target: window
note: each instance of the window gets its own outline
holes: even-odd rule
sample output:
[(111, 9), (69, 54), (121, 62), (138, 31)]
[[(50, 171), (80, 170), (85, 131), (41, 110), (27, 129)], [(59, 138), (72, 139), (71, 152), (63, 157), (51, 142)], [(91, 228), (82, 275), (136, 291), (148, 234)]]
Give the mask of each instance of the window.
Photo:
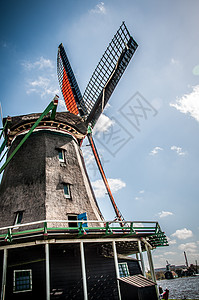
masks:
[(19, 211), (15, 213), (17, 214), (16, 215), (14, 225), (21, 224), (23, 216), (23, 211)]
[(32, 270), (14, 270), (14, 277), (13, 288), (13, 292), (17, 293), (18, 292), (22, 292), (31, 291), (32, 289)]
[(64, 159), (64, 150), (63, 149), (59, 149), (58, 152), (59, 161), (62, 162), (66, 161)]
[[(71, 221), (76, 221), (77, 219), (77, 215), (68, 215), (68, 220)], [(77, 222), (68, 222), (68, 226), (71, 227), (78, 227), (78, 226)]]
[(63, 185), (64, 187), (64, 195), (66, 198), (70, 198), (70, 188), (69, 184), (64, 183)]
[(120, 277), (125, 277), (130, 276), (128, 266), (126, 262), (124, 263), (120, 263), (118, 264)]

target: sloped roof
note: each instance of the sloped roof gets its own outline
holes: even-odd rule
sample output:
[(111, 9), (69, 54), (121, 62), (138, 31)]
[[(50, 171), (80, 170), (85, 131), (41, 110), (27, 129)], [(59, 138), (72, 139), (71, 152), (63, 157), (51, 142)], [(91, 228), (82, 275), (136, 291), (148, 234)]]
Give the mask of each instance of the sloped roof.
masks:
[(138, 288), (142, 288), (156, 285), (156, 283), (151, 280), (150, 280), (146, 278), (142, 275), (133, 275), (135, 276), (131, 276), (119, 278), (120, 281), (125, 283), (128, 284), (132, 285)]

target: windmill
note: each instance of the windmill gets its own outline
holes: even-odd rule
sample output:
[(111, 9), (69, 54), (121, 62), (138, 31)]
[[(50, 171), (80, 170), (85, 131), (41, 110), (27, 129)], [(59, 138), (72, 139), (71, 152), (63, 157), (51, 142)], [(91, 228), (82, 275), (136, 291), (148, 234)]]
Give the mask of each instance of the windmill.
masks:
[(99, 155), (94, 142), (92, 134), (92, 130), (103, 111), (113, 92), (125, 70), (136, 50), (138, 45), (130, 34), (124, 22), (123, 22), (111, 41), (99, 62), (91, 77), (83, 95), (81, 93), (77, 82), (63, 46), (61, 43), (58, 48), (57, 63), (58, 78), (60, 86), (65, 102), (67, 108), (70, 113), (81, 116), (88, 128), (88, 132), (87, 136), (98, 167), (104, 183), (118, 220), (123, 221), (124, 219), (116, 204), (114, 199), (99, 157)]
[[(117, 300), (126, 299), (126, 285), (128, 285), (128, 295), (132, 298), (133, 293), (139, 293), (138, 288), (134, 289), (129, 283), (129, 278), (141, 281), (145, 294), (142, 299), (148, 299), (149, 287), (153, 298), (157, 300), (154, 282), (150, 282), (142, 276), (146, 274), (142, 252), (147, 251), (151, 273), (155, 282), (155, 275), (150, 251), (156, 247), (168, 245), (165, 234), (161, 230), (157, 222), (143, 222), (127, 221), (123, 222), (123, 218), (116, 205), (111, 192), (92, 137), (92, 130), (126, 68), (138, 45), (130, 35), (124, 23), (123, 23), (110, 43), (95, 70), (82, 97), (71, 67), (62, 44), (58, 47), (58, 77), (66, 105), (69, 112), (56, 112), (58, 101), (57, 95), (42, 113), (34, 113), (4, 118), (1, 136), (5, 138), (0, 148), (0, 153), (7, 154), (6, 161), (0, 168), (0, 174), (4, 171), (0, 185), (0, 259), (1, 299), (7, 300), (11, 299), (32, 300), (37, 298), (49, 300), (64, 299), (113, 299)], [(93, 192), (84, 162), (80, 145), (87, 135), (118, 220), (108, 221), (104, 220)], [(130, 259), (126, 256), (134, 253), (140, 256), (141, 267), (138, 260)]]

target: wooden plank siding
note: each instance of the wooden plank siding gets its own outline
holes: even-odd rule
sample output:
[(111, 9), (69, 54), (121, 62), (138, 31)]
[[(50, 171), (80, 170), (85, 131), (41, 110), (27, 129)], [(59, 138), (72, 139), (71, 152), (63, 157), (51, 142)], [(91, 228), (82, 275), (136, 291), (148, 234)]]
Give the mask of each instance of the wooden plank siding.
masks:
[(2, 282), (3, 268), (3, 261), (4, 251), (0, 251), (0, 292), (2, 288)]
[[(5, 300), (21, 300), (46, 299), (46, 285), (45, 262), (45, 250), (44, 245), (36, 245), (38, 246), (10, 249), (8, 251), (8, 263), (7, 274), (6, 295)], [(80, 244), (69, 244), (57, 244), (49, 245), (50, 267), (50, 300), (64, 299), (73, 300), (71, 299), (79, 300), (84, 299), (83, 292), (82, 272), (81, 267)], [(102, 300), (118, 300), (118, 293), (115, 268), (114, 260), (110, 251), (107, 257), (107, 250), (104, 251), (104, 247), (110, 250), (110, 243), (84, 243), (84, 247), (86, 268), (88, 295), (89, 300), (99, 299)], [(32, 291), (26, 292), (13, 293), (13, 278), (14, 270), (27, 270), (32, 269)], [(117, 260), (120, 262), (127, 262), (130, 275), (141, 274), (139, 263), (135, 260), (123, 259)], [(3, 256), (3, 251), (0, 251), (0, 278), (2, 278)]]
[(50, 282), (51, 290), (51, 300), (58, 299), (83, 299), (82, 276), (81, 271), (80, 248), (79, 244), (65, 244), (63, 245), (50, 245), (50, 272), (51, 284)]
[[(46, 290), (45, 279), (45, 253), (44, 246), (36, 246), (34, 247), (27, 247), (15, 249), (10, 249), (8, 252), (8, 263), (7, 274), (6, 291), (5, 296), (6, 294), (5, 300), (11, 300), (9, 299), (18, 300), (25, 300), (46, 299), (46, 293), (45, 288)], [(32, 291), (27, 292), (23, 292), (13, 293), (13, 278), (14, 270), (27, 270), (32, 269)]]

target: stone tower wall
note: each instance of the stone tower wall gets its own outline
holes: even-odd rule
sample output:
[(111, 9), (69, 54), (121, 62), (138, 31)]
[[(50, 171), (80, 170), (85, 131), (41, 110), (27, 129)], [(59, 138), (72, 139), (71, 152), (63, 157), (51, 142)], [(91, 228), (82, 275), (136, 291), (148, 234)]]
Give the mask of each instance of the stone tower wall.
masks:
[[(42, 135), (35, 134), (33, 133), (16, 154), (12, 160), (5, 169), (0, 187), (0, 227), (14, 225), (16, 214), (19, 211), (23, 211), (23, 223), (31, 222), (45, 219), (46, 212), (45, 203), (45, 188), (46, 184), (45, 167), (45, 157), (46, 147), (43, 141)], [(23, 136), (18, 136), (13, 143), (7, 156), (9, 156), (21, 140)]]
[[(48, 219), (61, 220), (67, 220), (68, 215), (77, 215), (86, 212), (89, 220), (102, 220), (103, 218), (97, 204), (90, 184), (78, 143), (71, 135), (47, 130), (43, 130), (35, 132), (28, 138), (8, 165), (4, 172), (0, 188), (0, 227), (14, 225), (15, 218), (18, 211), (23, 211), (23, 219), (22, 223), (26, 223)], [(21, 140), (23, 136), (18, 136), (13, 143), (8, 154), (9, 155)], [(70, 198), (66, 198), (64, 194), (64, 184), (69, 184), (70, 190)], [(62, 148), (64, 155), (64, 162), (60, 162), (58, 152)]]
[[(68, 215), (72, 214), (77, 215), (86, 212), (89, 220), (102, 220), (102, 217), (93, 194), (87, 174), (86, 170), (84, 167), (83, 159), (81, 155), (81, 151), (76, 141), (70, 136), (58, 135), (50, 133), (45, 134), (46, 152), (46, 219), (58, 219), (62, 220), (66, 219)], [(70, 198), (66, 198), (64, 195), (64, 184), (69, 184), (70, 190)], [(58, 150), (63, 150), (64, 162), (60, 162), (58, 156)]]

